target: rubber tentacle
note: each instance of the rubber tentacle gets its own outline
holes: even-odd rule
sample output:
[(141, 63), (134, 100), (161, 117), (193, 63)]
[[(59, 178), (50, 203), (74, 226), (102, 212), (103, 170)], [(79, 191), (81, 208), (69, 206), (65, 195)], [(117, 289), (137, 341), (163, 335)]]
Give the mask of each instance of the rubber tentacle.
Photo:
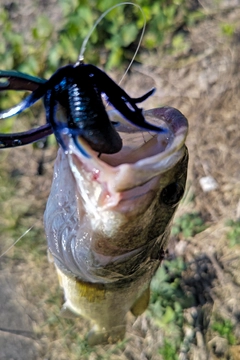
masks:
[(152, 89), (142, 96), (137, 98), (132, 98), (132, 101), (135, 103), (140, 103), (144, 101), (148, 98), (153, 95), (156, 90), (156, 88), (154, 88)]
[(78, 138), (75, 134), (73, 137), (73, 140), (75, 145), (82, 154), (84, 156), (87, 158), (91, 158), (91, 156), (83, 149), (85, 148), (81, 146)]
[(51, 124), (52, 129), (57, 141), (58, 141), (65, 151), (67, 150), (65, 145), (62, 139), (62, 133), (63, 133), (67, 134), (68, 130), (68, 128), (67, 128), (61, 124), (59, 124), (55, 121), (55, 117), (56, 113), (57, 102), (54, 96), (54, 92), (52, 89), (47, 96), (48, 102), (48, 106), (45, 106), (46, 115), (46, 119), (48, 124)]
[(52, 134), (53, 132), (52, 128), (50, 124), (46, 124), (36, 129), (32, 129), (28, 131), (19, 133), (7, 134), (1, 134), (0, 132), (0, 148), (7, 148), (21, 146), (29, 144), (40, 140)]
[[(136, 99), (133, 99), (120, 87), (105, 73), (98, 68), (93, 65), (89, 64), (84, 67), (88, 68), (89, 74), (93, 74), (95, 76), (95, 80), (101, 92), (105, 94), (108, 100), (112, 105), (117, 110), (129, 121), (135, 125), (143, 128), (150, 131), (159, 132), (165, 132), (166, 130), (148, 123), (146, 121), (142, 114), (142, 110), (136, 106)], [(153, 89), (148, 93), (137, 99), (137, 101), (147, 98), (151, 94), (153, 93)], [(128, 107), (127, 103), (130, 105)], [(110, 96), (107, 94), (111, 94)]]
[(34, 91), (22, 101), (17, 105), (15, 106), (10, 109), (0, 112), (0, 119), (6, 119), (6, 118), (14, 116), (20, 113), (32, 105), (36, 102), (42, 97), (43, 97), (49, 87), (49, 82), (47, 82), (42, 84)]
[[(0, 81), (0, 91), (9, 90), (30, 91), (34, 91), (38, 89), (40, 85), (46, 83), (46, 80), (38, 77), (34, 77), (27, 74), (15, 71), (6, 71), (0, 70), (0, 79), (6, 79), (5, 83)], [(25, 132), (6, 134), (0, 134), (0, 148), (7, 148), (21, 146), (29, 144), (40, 140), (52, 134), (53, 133), (52, 128), (50, 124), (46, 124), (38, 128), (29, 130)], [(18, 105), (11, 109), (0, 112), (0, 119), (4, 119), (11, 116), (15, 115), (30, 106), (29, 103), (29, 97), (27, 97)], [(32, 93), (30, 96), (34, 95)]]
[(46, 80), (41, 78), (32, 76), (27, 74), (15, 71), (6, 71), (0, 70), (0, 79), (6, 79), (4, 83), (2, 80), (0, 82), (0, 91), (8, 90), (25, 91), (32, 91), (36, 90), (39, 86), (40, 85), (46, 82)]

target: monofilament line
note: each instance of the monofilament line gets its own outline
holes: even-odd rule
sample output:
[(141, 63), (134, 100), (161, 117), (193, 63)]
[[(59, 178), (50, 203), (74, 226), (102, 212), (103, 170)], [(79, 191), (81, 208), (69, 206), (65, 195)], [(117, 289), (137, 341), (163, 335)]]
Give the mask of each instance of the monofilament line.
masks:
[(23, 233), (10, 247), (5, 251), (1, 254), (0, 253), (0, 258), (2, 257), (13, 248), (16, 244), (18, 242), (34, 227), (34, 225), (33, 225)]
[(124, 5), (131, 5), (136, 7), (141, 11), (143, 19), (143, 23), (144, 22), (140, 38), (138, 44), (137, 48), (130, 63), (127, 68), (119, 83), (119, 85), (120, 85), (126, 75), (132, 64), (139, 50), (142, 41), (146, 26), (146, 18), (144, 13), (141, 7), (138, 5), (131, 2), (122, 2), (112, 7), (104, 12), (97, 20), (88, 34), (85, 38), (82, 44), (80, 52), (77, 63), (74, 65), (76, 66), (83, 62), (84, 58), (84, 53), (86, 49), (87, 42), (88, 42), (91, 35), (97, 26), (100, 22), (109, 12), (118, 7)]

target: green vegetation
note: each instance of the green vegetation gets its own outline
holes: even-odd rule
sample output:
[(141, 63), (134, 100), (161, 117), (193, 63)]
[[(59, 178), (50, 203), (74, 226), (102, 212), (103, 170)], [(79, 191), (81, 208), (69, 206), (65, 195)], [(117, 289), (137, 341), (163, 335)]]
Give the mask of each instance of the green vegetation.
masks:
[(178, 360), (178, 356), (177, 352), (178, 350), (178, 346), (174, 343), (166, 339), (164, 339), (164, 343), (162, 347), (159, 352), (163, 357), (164, 360)]
[(233, 333), (234, 327), (230, 320), (224, 319), (219, 319), (219, 320), (213, 323), (212, 328), (215, 331), (222, 337), (226, 338), (230, 346), (236, 344), (237, 340), (234, 334)]
[(165, 360), (175, 359), (177, 353), (180, 349), (184, 338), (183, 328), (184, 320), (184, 309), (191, 307), (193, 304), (193, 298), (185, 293), (181, 281), (182, 272), (185, 270), (186, 266), (182, 258), (179, 257), (171, 261), (164, 261), (163, 265), (160, 267), (152, 281), (151, 286), (151, 291), (152, 291), (150, 303), (148, 311), (148, 315), (152, 317), (156, 325), (163, 329), (166, 339), (160, 350), (160, 352)]
[(227, 36), (232, 37), (234, 34), (236, 30), (236, 26), (235, 24), (225, 23), (223, 25), (222, 23), (221, 29), (223, 34)]
[(178, 218), (175, 219), (174, 222), (172, 229), (172, 235), (177, 235), (182, 234), (182, 236), (186, 239), (191, 237), (203, 231), (207, 228), (207, 226), (199, 213), (187, 213), (182, 216)]
[[(0, 47), (0, 66), (2, 70), (13, 69), (35, 75), (47, 77), (63, 64), (76, 61), (83, 41), (95, 22), (104, 11), (120, 2), (116, 0), (101, 1), (75, 0), (65, 1), (61, 0), (59, 5), (62, 16), (61, 24), (56, 31), (49, 17), (42, 15), (36, 16), (36, 21), (26, 37), (16, 31), (11, 19), (11, 15), (8, 9), (1, 9), (0, 18), (0, 28), (2, 36)], [(107, 68), (118, 67), (125, 60), (130, 61), (136, 48), (144, 21), (141, 13), (136, 6), (123, 5), (112, 10), (100, 23), (90, 38), (85, 55), (87, 62), (103, 65)], [(154, 51), (171, 38), (173, 39), (173, 47), (180, 48), (185, 44), (182, 29), (186, 26), (191, 26), (204, 16), (199, 10), (192, 9), (185, 0), (156, 1), (146, 0), (132, 1), (141, 6), (146, 18), (147, 23), (146, 30), (142, 44), (142, 49)]]
[(231, 229), (227, 234), (227, 239), (228, 237), (230, 247), (232, 247), (240, 244), (240, 220), (235, 221), (231, 220), (226, 224), (231, 227)]

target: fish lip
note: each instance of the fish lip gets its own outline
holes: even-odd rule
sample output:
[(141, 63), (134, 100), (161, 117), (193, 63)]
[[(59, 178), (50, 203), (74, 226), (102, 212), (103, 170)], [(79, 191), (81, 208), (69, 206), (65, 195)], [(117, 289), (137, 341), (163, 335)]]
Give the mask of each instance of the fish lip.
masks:
[[(70, 167), (76, 179), (77, 184), (79, 184), (79, 179), (78, 172), (84, 173), (84, 181), (95, 183), (95, 191), (99, 193), (97, 203), (95, 200), (95, 206), (105, 209), (123, 205), (124, 201), (133, 199), (136, 195), (131, 195), (131, 189), (134, 193), (135, 188), (143, 189), (142, 195), (140, 191), (138, 198), (145, 195), (148, 192), (144, 190), (144, 186), (157, 176), (167, 171), (175, 165), (181, 158), (184, 152), (184, 146), (188, 131), (188, 124), (187, 120), (181, 112), (174, 108), (170, 107), (162, 107), (144, 111), (143, 113), (148, 122), (155, 121), (161, 121), (165, 123), (169, 131), (168, 140), (161, 150), (149, 156), (144, 157), (145, 153), (143, 152), (143, 156), (132, 162), (120, 162), (114, 166), (110, 165), (112, 160), (121, 155), (121, 152), (111, 155), (103, 155), (99, 158), (97, 153), (93, 150), (84, 139), (79, 138), (82, 147), (88, 156), (87, 158), (80, 152), (71, 139), (69, 140), (68, 153)], [(160, 138), (157, 142), (157, 146), (160, 146), (159, 141), (163, 142), (167, 139), (165, 135), (155, 134), (153, 139)], [(133, 132), (142, 132), (134, 125), (130, 125), (131, 130), (126, 127), (126, 133)], [(112, 112), (109, 114), (111, 121)], [(151, 139), (145, 143), (151, 143)], [(128, 161), (128, 156), (124, 158)]]

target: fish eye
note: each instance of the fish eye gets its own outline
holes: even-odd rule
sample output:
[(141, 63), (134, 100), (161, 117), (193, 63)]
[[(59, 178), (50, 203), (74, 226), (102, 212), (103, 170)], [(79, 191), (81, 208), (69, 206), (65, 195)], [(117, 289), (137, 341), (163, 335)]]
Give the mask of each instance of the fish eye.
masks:
[(160, 196), (160, 200), (165, 204), (173, 207), (177, 205), (180, 201), (182, 198), (184, 193), (184, 189), (179, 183), (175, 182), (174, 182), (165, 187), (162, 191)]

